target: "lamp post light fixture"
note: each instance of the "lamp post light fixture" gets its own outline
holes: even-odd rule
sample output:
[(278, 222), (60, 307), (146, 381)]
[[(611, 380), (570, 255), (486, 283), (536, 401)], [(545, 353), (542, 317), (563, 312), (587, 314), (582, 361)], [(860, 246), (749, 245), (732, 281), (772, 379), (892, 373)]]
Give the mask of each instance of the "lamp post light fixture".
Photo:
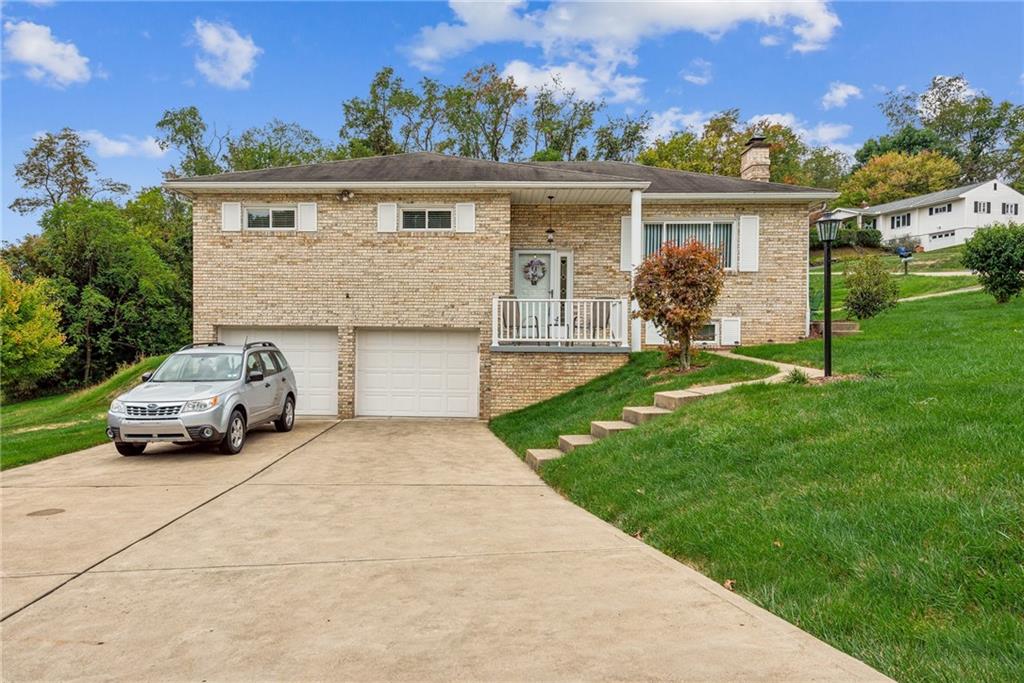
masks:
[(831, 244), (836, 239), (841, 221), (833, 217), (832, 212), (825, 212), (816, 223), (819, 239), (824, 247), (824, 322), (823, 326), (824, 348), (824, 375), (829, 378), (832, 374), (831, 344), (832, 340), (831, 315)]

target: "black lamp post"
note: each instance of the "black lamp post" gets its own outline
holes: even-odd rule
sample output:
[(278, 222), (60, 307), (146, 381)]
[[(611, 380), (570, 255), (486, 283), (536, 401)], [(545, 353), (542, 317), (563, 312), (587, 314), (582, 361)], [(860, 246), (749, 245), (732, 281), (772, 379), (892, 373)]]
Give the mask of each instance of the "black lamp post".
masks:
[(827, 378), (832, 375), (831, 350), (832, 333), (831, 322), (831, 244), (836, 239), (841, 221), (832, 217), (831, 212), (825, 212), (816, 223), (819, 239), (824, 246), (824, 323), (823, 327), (824, 345), (824, 373)]

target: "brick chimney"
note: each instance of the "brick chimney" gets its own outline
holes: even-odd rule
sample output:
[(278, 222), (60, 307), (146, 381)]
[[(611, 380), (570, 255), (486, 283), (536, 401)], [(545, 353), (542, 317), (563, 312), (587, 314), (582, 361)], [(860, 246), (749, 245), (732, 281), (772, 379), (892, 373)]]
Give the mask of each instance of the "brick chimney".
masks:
[(770, 144), (761, 136), (752, 136), (741, 155), (741, 162), (740, 175), (742, 179), (764, 182), (770, 181)]

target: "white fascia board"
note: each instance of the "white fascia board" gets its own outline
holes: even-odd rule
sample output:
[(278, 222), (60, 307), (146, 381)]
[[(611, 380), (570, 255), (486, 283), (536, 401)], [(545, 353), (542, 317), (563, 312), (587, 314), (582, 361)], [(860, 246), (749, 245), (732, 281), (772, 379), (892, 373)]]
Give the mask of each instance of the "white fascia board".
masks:
[(650, 183), (645, 181), (566, 181), (552, 182), (530, 181), (501, 182), (495, 181), (464, 181), (454, 182), (420, 181), (387, 182), (371, 181), (348, 182), (330, 181), (309, 182), (251, 181), (194, 181), (184, 179), (164, 181), (163, 185), (166, 189), (196, 191), (244, 190), (257, 191), (263, 190), (304, 192), (320, 190), (366, 189), (385, 190), (453, 190), (476, 189), (528, 189), (532, 188), (555, 189), (646, 189)]
[(643, 193), (644, 201), (719, 201), (742, 202), (790, 202), (805, 201), (810, 202), (834, 199), (840, 196), (838, 192), (829, 191), (825, 192), (722, 192), (700, 193)]

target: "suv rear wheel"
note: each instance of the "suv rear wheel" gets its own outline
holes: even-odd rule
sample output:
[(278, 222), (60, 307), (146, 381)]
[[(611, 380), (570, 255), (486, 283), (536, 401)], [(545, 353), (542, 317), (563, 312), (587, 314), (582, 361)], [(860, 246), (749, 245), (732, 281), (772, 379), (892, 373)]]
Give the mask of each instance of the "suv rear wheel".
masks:
[(137, 456), (142, 454), (146, 447), (146, 443), (115, 442), (115, 447), (120, 454), (124, 456)]
[(242, 449), (246, 439), (246, 422), (242, 411), (236, 408), (232, 413), (228, 424), (228, 428), (219, 446), (221, 452), (227, 454), (238, 454)]
[(288, 432), (292, 430), (294, 426), (295, 412), (295, 402), (293, 396), (287, 396), (283, 412), (278, 419), (273, 422), (277, 432)]

